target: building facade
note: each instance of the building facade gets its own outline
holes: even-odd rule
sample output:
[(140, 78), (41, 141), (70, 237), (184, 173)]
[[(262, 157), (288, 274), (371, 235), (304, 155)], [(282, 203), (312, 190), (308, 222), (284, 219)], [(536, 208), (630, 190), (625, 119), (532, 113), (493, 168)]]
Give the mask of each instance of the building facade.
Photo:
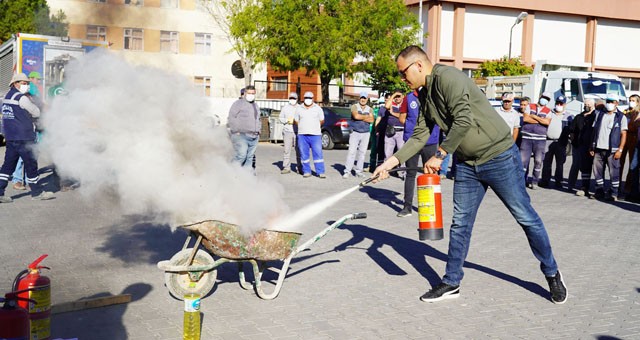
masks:
[[(245, 81), (234, 77), (231, 72), (231, 65), (240, 58), (233, 52), (225, 34), (206, 10), (199, 5), (199, 0), (47, 0), (53, 13), (62, 10), (66, 14), (71, 38), (100, 40), (109, 42), (110, 49), (120, 54), (127, 60), (135, 64), (150, 66), (179, 73), (192, 80), (195, 88), (205, 96), (220, 98), (237, 98), (241, 88), (245, 87)], [(266, 79), (266, 69), (253, 74), (253, 79)]]
[[(481, 62), (506, 56), (519, 57), (526, 65), (532, 65), (538, 60), (551, 60), (572, 63), (590, 63), (590, 70), (615, 74), (621, 77), (628, 91), (636, 92), (640, 90), (640, 45), (637, 41), (640, 36), (640, 2), (624, 0), (595, 1), (587, 0), (569, 0), (565, 1), (549, 0), (471, 0), (441, 1), (404, 0), (410, 11), (422, 18), (423, 30), (427, 35), (423, 44), (432, 61), (450, 65), (469, 71), (477, 68)], [(522, 11), (528, 14), (521, 23), (515, 24), (516, 18)]]

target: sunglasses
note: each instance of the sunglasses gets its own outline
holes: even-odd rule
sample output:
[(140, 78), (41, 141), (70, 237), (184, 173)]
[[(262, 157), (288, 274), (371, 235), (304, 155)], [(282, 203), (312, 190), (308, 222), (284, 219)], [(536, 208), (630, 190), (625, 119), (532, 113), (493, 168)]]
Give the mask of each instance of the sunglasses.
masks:
[(411, 63), (407, 66), (407, 67), (400, 71), (399, 70), (399, 75), (403, 78), (407, 77), (406, 76), (406, 73), (410, 67), (416, 63), (415, 61)]
[(512, 101), (508, 100), (504, 100), (501, 102), (506, 103), (512, 103)]
[(615, 101), (613, 100), (606, 100), (606, 103), (615, 103)]

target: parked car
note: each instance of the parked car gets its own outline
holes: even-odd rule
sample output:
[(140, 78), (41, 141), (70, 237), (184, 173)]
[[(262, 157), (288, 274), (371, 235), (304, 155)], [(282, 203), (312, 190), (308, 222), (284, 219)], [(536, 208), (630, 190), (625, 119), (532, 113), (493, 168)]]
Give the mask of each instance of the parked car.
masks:
[(322, 134), (322, 145), (323, 149), (332, 149), (339, 144), (344, 145), (348, 144), (350, 133), (349, 122), (351, 119), (351, 113), (349, 107), (323, 107), (324, 114), (325, 118), (324, 123), (321, 128)]

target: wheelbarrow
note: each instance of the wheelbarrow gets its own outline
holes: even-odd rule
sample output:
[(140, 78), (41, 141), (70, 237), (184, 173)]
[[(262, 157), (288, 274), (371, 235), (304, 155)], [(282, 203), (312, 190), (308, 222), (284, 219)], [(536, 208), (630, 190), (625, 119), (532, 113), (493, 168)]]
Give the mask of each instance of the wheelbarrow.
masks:
[[(256, 293), (262, 299), (271, 300), (278, 296), (287, 273), (290, 262), (294, 256), (322, 238), (330, 231), (341, 225), (347, 220), (366, 218), (366, 213), (353, 213), (342, 217), (300, 246), (296, 247), (302, 233), (268, 230), (262, 230), (248, 237), (242, 234), (236, 225), (214, 220), (208, 220), (179, 227), (187, 230), (189, 234), (181, 250), (168, 260), (158, 262), (157, 267), (164, 271), (165, 283), (171, 295), (177, 299), (182, 300), (185, 294), (196, 293), (203, 297), (207, 295), (213, 288), (216, 282), (217, 272), (216, 268), (223, 263), (234, 262), (238, 264), (238, 275), (240, 286), (244, 289), (249, 289), (253, 286)], [(267, 269), (279, 274), (273, 291), (269, 293), (265, 292), (261, 281), (262, 275)], [(252, 284), (245, 281), (244, 266), (247, 262), (252, 265), (254, 280)], [(268, 262), (283, 261), (281, 268), (269, 267)], [(189, 246), (193, 238), (197, 239), (193, 246)], [(201, 244), (204, 250), (200, 248)]]

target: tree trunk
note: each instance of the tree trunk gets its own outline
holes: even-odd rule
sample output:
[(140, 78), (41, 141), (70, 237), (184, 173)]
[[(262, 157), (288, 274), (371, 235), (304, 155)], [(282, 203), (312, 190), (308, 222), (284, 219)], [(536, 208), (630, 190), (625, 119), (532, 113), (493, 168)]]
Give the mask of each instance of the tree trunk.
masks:
[(242, 64), (245, 82), (245, 86), (252, 85), (253, 80), (252, 77), (253, 64), (252, 60), (250, 60), (244, 57), (241, 57), (241, 62)]
[(321, 73), (320, 76), (321, 83), (322, 101), (323, 104), (326, 105), (330, 104), (329, 90), (329, 86), (331, 79), (331, 75), (330, 75), (326, 73)]

